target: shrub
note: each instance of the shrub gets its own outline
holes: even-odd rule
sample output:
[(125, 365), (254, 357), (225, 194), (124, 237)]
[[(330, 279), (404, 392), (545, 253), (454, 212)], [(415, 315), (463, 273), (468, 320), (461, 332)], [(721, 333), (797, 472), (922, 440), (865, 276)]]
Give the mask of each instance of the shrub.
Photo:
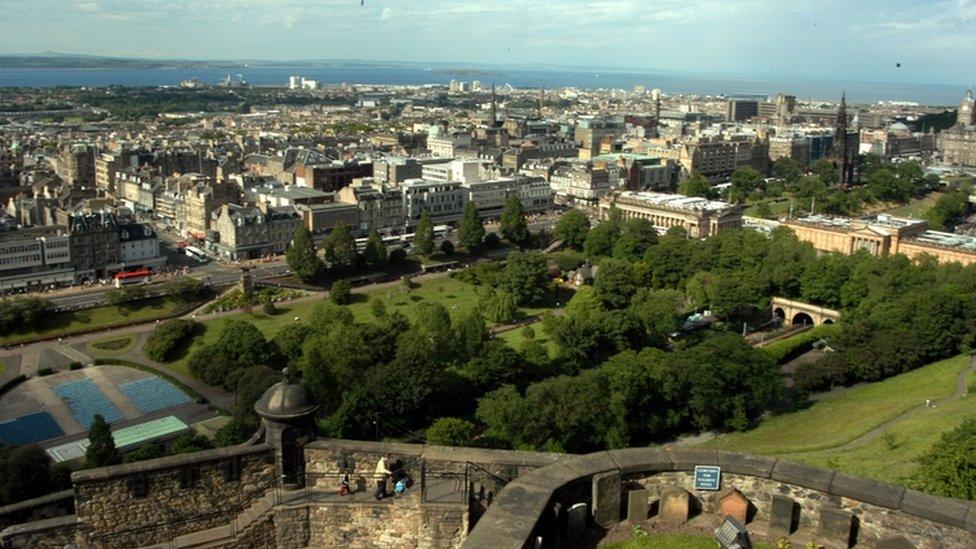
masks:
[(805, 331), (799, 334), (774, 342), (762, 349), (773, 358), (778, 363), (783, 363), (793, 359), (810, 350), (815, 342), (821, 339), (834, 337), (840, 333), (840, 328), (838, 324), (824, 324)]
[(448, 256), (452, 256), (455, 251), (455, 247), (453, 243), (448, 240), (443, 240), (440, 246), (440, 250), (444, 255)]
[(28, 379), (26, 375), (21, 374), (3, 384), (0, 388), (0, 396), (11, 390), (18, 385)]
[(38, 370), (38, 376), (41, 377), (52, 375), (55, 371), (51, 368), (42, 368)]
[(388, 257), (389, 263), (395, 265), (401, 264), (405, 261), (407, 257), (407, 253), (405, 249), (401, 248), (396, 248), (391, 251)]
[(475, 426), (470, 422), (462, 419), (451, 417), (442, 417), (435, 421), (426, 431), (426, 439), (428, 443), (449, 446), (470, 446), (475, 433)]
[(181, 319), (173, 319), (158, 325), (145, 344), (144, 351), (147, 357), (158, 362), (166, 362), (174, 359), (184, 344), (196, 334), (199, 324), (193, 320)]
[(341, 279), (334, 282), (330, 290), (330, 298), (332, 302), (338, 305), (343, 305), (348, 304), (351, 298), (351, 285), (346, 279)]
[(69, 370), (77, 370), (81, 369), (85, 367), (85, 364), (81, 362), (76, 361), (69, 364)]

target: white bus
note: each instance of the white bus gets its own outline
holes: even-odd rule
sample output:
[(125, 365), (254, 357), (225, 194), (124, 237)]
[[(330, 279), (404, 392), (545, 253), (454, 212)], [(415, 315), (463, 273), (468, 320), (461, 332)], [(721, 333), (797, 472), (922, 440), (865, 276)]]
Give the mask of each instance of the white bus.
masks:
[(205, 253), (200, 249), (194, 246), (185, 246), (184, 252), (187, 256), (196, 260), (201, 263), (206, 263), (208, 259)]

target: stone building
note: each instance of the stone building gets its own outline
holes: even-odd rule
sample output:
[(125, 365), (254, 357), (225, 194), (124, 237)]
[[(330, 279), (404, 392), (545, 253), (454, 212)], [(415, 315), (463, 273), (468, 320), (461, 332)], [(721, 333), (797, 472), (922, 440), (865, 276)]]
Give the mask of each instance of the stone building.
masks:
[(75, 282), (75, 273), (70, 254), (70, 238), (65, 226), (45, 226), (0, 231), (0, 291), (6, 291), (50, 285), (67, 285)]
[(672, 227), (683, 227), (691, 238), (705, 238), (726, 230), (742, 228), (742, 209), (738, 206), (724, 202), (697, 197), (687, 197), (682, 195), (648, 192), (623, 191), (610, 194), (599, 202), (601, 218), (605, 219), (609, 217), (611, 210), (615, 209), (619, 211), (624, 219), (639, 218), (648, 220), (662, 234)]
[(313, 235), (326, 234), (339, 225), (343, 225), (355, 231), (360, 230), (360, 212), (357, 205), (338, 202), (315, 204), (300, 204), (294, 207), (302, 216), (303, 222)]
[(414, 226), (418, 223), (422, 213), (426, 211), (435, 224), (456, 222), (460, 220), (464, 205), (468, 198), (468, 193), (459, 182), (449, 182), (427, 181), (422, 179), (406, 180), (399, 188), (402, 196), (404, 219), (405, 226)]
[(971, 90), (967, 92), (957, 111), (957, 122), (953, 127), (939, 133), (937, 139), (937, 147), (943, 162), (947, 164), (965, 166), (976, 166), (976, 100), (973, 99)]
[(124, 269), (130, 269), (138, 267), (157, 269), (166, 263), (166, 258), (161, 255), (159, 239), (154, 229), (150, 225), (134, 223), (119, 224), (120, 262)]
[(120, 237), (115, 216), (109, 213), (100, 212), (89, 214), (78, 214), (70, 216), (68, 225), (70, 233), (70, 255), (78, 279), (101, 278), (121, 269)]
[(213, 245), (220, 256), (234, 260), (259, 258), (264, 256), (284, 253), (299, 227), (303, 222), (303, 217), (294, 206), (282, 207), (270, 207), (263, 202), (254, 207), (246, 207), (233, 204), (224, 204), (215, 216), (214, 226), (218, 239)]
[(389, 228), (401, 228), (404, 224), (404, 205), (402, 193), (398, 187), (371, 178), (360, 180), (340, 190), (337, 194), (337, 200), (342, 203), (355, 205), (358, 210), (358, 229), (362, 232), (367, 232), (374, 229), (379, 230)]
[(913, 259), (926, 255), (931, 256), (943, 263), (956, 262), (966, 265), (976, 262), (976, 237), (928, 230), (925, 220), (893, 217), (887, 214), (879, 214), (870, 217), (855, 219), (837, 216), (815, 215), (781, 222), (792, 229), (801, 241), (810, 242), (818, 251), (852, 254), (863, 249), (876, 256), (886, 256), (901, 254)]

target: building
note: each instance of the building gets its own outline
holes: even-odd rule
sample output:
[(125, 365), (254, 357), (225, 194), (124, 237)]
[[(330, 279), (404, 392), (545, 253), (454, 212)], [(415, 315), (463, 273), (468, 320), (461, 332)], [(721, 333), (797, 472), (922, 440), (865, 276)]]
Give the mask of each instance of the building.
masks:
[(790, 227), (801, 241), (810, 242), (817, 251), (852, 254), (863, 250), (877, 256), (888, 256), (900, 253), (912, 259), (917, 259), (924, 255), (932, 256), (942, 263), (957, 262), (966, 265), (976, 263), (976, 237), (927, 230), (927, 223), (923, 220), (896, 217), (886, 214), (878, 214), (870, 217), (856, 219), (837, 216), (815, 215), (782, 222), (785, 226)]
[(781, 158), (786, 157), (791, 158), (801, 166), (805, 166), (809, 163), (810, 153), (810, 142), (805, 136), (794, 134), (779, 136), (774, 136), (769, 139), (769, 158), (772, 163)]
[(676, 194), (624, 191), (612, 193), (599, 201), (601, 219), (608, 218), (612, 209), (618, 210), (624, 219), (639, 218), (648, 220), (662, 234), (672, 227), (683, 227), (691, 238), (705, 238), (726, 230), (739, 229), (743, 226), (741, 207), (726, 202), (697, 197), (689, 197)]
[(600, 198), (618, 186), (619, 180), (616, 165), (612, 164), (575, 161), (573, 162), (560, 162), (553, 166), (549, 172), (548, 179), (550, 186), (555, 194), (556, 201), (563, 204), (595, 204)]
[(95, 149), (93, 145), (82, 143), (76, 143), (62, 146), (58, 157), (51, 160), (57, 175), (71, 186), (85, 188), (95, 186)]
[(716, 136), (705, 136), (679, 143), (677, 150), (677, 158), (686, 177), (696, 172), (714, 182), (727, 181), (736, 170), (743, 167), (751, 167), (763, 174), (769, 173), (769, 142), (757, 136), (750, 134), (741, 133)]
[(105, 211), (88, 214), (74, 214), (69, 217), (70, 245), (70, 255), (78, 281), (105, 278), (121, 269), (121, 254), (119, 229), (115, 216)]
[(360, 232), (365, 233), (373, 229), (378, 230), (404, 227), (405, 220), (403, 194), (398, 186), (387, 184), (383, 180), (369, 179), (363, 179), (355, 182), (351, 185), (340, 190), (337, 194), (337, 200), (343, 204), (355, 205), (358, 212), (358, 219), (357, 226)]
[(42, 287), (69, 285), (75, 282), (75, 272), (71, 257), (70, 238), (65, 226), (47, 226), (4, 230), (0, 232), (0, 293), (24, 289), (36, 289)]
[(729, 99), (727, 103), (727, 110), (726, 119), (731, 122), (743, 122), (759, 115), (759, 102), (755, 100)]
[(412, 179), (404, 182), (400, 187), (403, 202), (404, 224), (408, 226), (416, 226), (423, 212), (427, 212), (434, 224), (444, 224), (459, 221), (468, 198), (468, 190), (461, 186), (461, 182), (448, 182), (428, 181), (421, 179)]
[(296, 209), (302, 216), (303, 222), (313, 235), (325, 234), (341, 224), (355, 231), (360, 230), (360, 214), (358, 205), (339, 202), (330, 202), (328, 203), (300, 204), (296, 205)]
[(971, 90), (967, 92), (957, 111), (957, 122), (953, 127), (939, 133), (937, 139), (937, 147), (943, 162), (950, 165), (969, 166), (976, 166), (976, 102), (973, 98)]
[(668, 191), (673, 188), (675, 180), (675, 164), (665, 159), (643, 155), (627, 153), (614, 153), (598, 156), (592, 159), (595, 164), (616, 168), (619, 177), (627, 190), (639, 191), (643, 190)]
[(463, 183), (482, 181), (484, 170), (483, 161), (473, 160), (453, 160), (447, 163), (427, 164), (422, 167), (422, 173), (421, 178), (425, 180), (432, 181), (447, 182), (451, 181)]
[(215, 183), (212, 178), (208, 178), (199, 174), (189, 174), (181, 177), (181, 185), (187, 187), (182, 193), (182, 215), (177, 211), (177, 217), (182, 220), (182, 232), (187, 236), (199, 239), (206, 239), (210, 230), (214, 212), (218, 211), (224, 204), (240, 203), (240, 188), (230, 182), (223, 182)]
[(131, 269), (136, 267), (157, 269), (163, 266), (167, 260), (161, 255), (158, 236), (152, 227), (145, 224), (130, 223), (119, 225), (120, 262), (123, 269)]
[(260, 203), (254, 207), (246, 207), (233, 204), (223, 204), (216, 216), (214, 224), (218, 239), (213, 245), (219, 256), (233, 260), (251, 259), (284, 253), (298, 228), (303, 222), (303, 215), (294, 207), (270, 207), (265, 203)]
[(883, 129), (860, 131), (859, 154), (874, 154), (888, 161), (898, 158), (919, 157), (928, 157), (936, 148), (936, 137), (934, 133), (912, 132), (907, 125), (897, 122)]
[(522, 203), (523, 209), (527, 212), (538, 212), (551, 208), (553, 204), (553, 191), (549, 185), (544, 179), (521, 176), (505, 177), (484, 181), (476, 181), (464, 183), (463, 187), (468, 191), (468, 200), (476, 203), (479, 214), (482, 218), (493, 217), (500, 215), (509, 196), (513, 194), (517, 195)]

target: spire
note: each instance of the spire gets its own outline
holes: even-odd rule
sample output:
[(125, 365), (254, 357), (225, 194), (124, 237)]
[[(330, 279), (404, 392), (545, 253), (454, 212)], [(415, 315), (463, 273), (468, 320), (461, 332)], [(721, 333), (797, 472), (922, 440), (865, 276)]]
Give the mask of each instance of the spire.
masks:
[(493, 81), (491, 91), (491, 122), (490, 126), (494, 127), (497, 122), (497, 112), (496, 91), (494, 82)]

